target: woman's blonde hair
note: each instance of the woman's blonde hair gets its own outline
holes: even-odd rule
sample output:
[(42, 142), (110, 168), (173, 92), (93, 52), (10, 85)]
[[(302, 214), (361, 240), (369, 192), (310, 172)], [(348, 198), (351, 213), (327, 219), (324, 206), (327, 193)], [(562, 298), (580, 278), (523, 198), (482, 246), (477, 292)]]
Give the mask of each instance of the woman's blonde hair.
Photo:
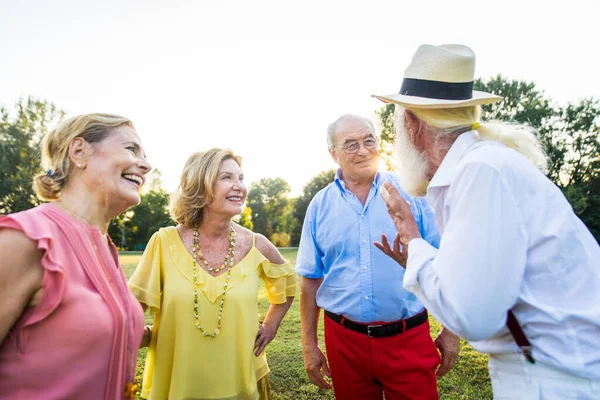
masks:
[(226, 160), (232, 159), (241, 167), (242, 160), (240, 156), (235, 155), (231, 150), (225, 149), (214, 148), (207, 151), (194, 153), (188, 159), (181, 174), (180, 183), (176, 191), (172, 194), (170, 204), (170, 213), (173, 220), (185, 226), (192, 227), (199, 225), (202, 220), (204, 207), (212, 202), (214, 198), (213, 189), (221, 163)]
[(73, 169), (69, 154), (69, 146), (74, 139), (80, 137), (92, 144), (99, 142), (106, 138), (112, 129), (124, 125), (134, 128), (133, 123), (125, 117), (110, 114), (92, 113), (72, 117), (60, 123), (48, 134), (44, 137), (41, 143), (41, 163), (43, 171), (34, 177), (33, 188), (39, 198), (46, 201), (56, 200), (69, 181)]
[(425, 109), (409, 108), (410, 112), (427, 125), (437, 131), (441, 147), (452, 142), (444, 141), (444, 136), (462, 133), (471, 130), (476, 130), (480, 139), (497, 141), (521, 153), (539, 168), (545, 171), (547, 160), (535, 131), (532, 127), (524, 124), (512, 123), (498, 121), (480, 122), (481, 111), (480, 106), (465, 107), (442, 109)]

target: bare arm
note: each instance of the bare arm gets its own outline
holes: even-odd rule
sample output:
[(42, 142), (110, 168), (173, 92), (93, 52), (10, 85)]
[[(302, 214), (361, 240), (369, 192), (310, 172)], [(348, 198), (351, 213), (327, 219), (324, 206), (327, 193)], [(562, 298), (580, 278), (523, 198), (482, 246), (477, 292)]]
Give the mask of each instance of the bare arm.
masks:
[(0, 229), (0, 236), (0, 282), (0, 343), (2, 343), (15, 323), (25, 310), (36, 292), (42, 288), (43, 270), (41, 266), (42, 251), (37, 248), (36, 242), (29, 239), (22, 232), (11, 229)]
[[(274, 338), (283, 319), (293, 302), (295, 296), (288, 296), (285, 303), (279, 304), (271, 304), (264, 319), (263, 323), (259, 325), (259, 329), (255, 341), (254, 347), (256, 356), (260, 355), (265, 348)], [(256, 235), (256, 245), (259, 251), (273, 264), (284, 264), (286, 260), (272, 243), (262, 235)]]
[(271, 304), (263, 322), (259, 327), (254, 347), (256, 356), (260, 355), (270, 341), (275, 337), (282, 320), (292, 304), (295, 297), (291, 296), (286, 298), (286, 302), (282, 304)]
[(320, 310), (316, 302), (316, 294), (321, 284), (323, 279), (314, 279), (302, 277), (302, 291), (300, 304), (301, 314), (302, 336), (302, 342), (304, 357), (304, 365), (310, 380), (316, 385), (325, 389), (330, 389), (331, 385), (324, 378), (323, 373), (329, 377), (331, 376), (326, 359), (322, 351), (319, 347), (317, 333)]

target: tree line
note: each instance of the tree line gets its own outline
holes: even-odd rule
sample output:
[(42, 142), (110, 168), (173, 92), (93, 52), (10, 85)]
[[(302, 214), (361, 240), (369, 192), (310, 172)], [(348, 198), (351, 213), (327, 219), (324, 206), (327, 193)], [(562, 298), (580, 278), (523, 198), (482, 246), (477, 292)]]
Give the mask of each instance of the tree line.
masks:
[[(526, 123), (536, 128), (549, 161), (546, 174), (564, 193), (577, 214), (600, 242), (600, 101), (590, 98), (562, 105), (557, 104), (533, 83), (498, 76), (475, 82), (475, 89), (494, 93), (504, 97), (504, 101), (483, 107), (483, 120), (498, 120)], [(12, 115), (6, 107), (0, 107), (0, 215), (27, 209), (40, 204), (31, 187), (32, 179), (39, 170), (39, 142), (48, 130), (65, 117), (65, 113), (50, 102), (31, 98), (17, 101)], [(283, 178), (264, 178), (250, 184), (246, 207), (239, 219), (240, 224), (264, 235), (279, 247), (298, 246), (304, 218), (309, 203), (316, 193), (334, 180), (335, 170), (320, 172), (304, 186), (300, 197), (289, 198), (290, 186)], [(142, 250), (152, 234), (161, 227), (173, 224), (168, 212), (169, 195), (162, 186), (160, 171), (154, 170), (150, 175), (141, 195), (141, 203), (113, 220), (109, 227), (109, 233), (119, 248), (130, 250)], [(389, 170), (394, 168), (393, 152), (395, 136), (393, 105), (387, 105), (376, 111), (381, 133), (380, 151)]]

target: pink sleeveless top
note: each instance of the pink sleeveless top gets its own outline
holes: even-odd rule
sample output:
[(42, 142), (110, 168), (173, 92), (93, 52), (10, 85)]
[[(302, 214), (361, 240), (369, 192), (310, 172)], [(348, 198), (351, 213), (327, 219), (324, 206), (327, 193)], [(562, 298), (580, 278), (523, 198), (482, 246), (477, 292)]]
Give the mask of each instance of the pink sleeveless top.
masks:
[(143, 332), (144, 316), (141, 306), (129, 291), (119, 263), (117, 250), (111, 241), (108, 248), (99, 230), (48, 204), (44, 204), (31, 210), (0, 217), (0, 229), (7, 228), (19, 230), (38, 244), (38, 248), (44, 251), (41, 264), (44, 271), (42, 296), (38, 305), (27, 309), (17, 321), (0, 347), (0, 399), (111, 399), (123, 399), (126, 382), (134, 377), (137, 353)]

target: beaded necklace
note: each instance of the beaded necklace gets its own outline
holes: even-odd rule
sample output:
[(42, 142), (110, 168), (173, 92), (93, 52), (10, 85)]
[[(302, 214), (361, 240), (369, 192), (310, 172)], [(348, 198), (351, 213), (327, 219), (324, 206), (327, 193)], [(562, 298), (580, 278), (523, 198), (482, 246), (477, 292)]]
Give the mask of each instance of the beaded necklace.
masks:
[[(194, 227), (193, 234), (193, 278), (194, 300), (194, 305), (195, 325), (201, 332), (204, 337), (209, 337), (214, 338), (220, 333), (223, 310), (226, 295), (227, 287), (229, 283), (231, 275), (231, 269), (233, 266), (234, 255), (236, 239), (236, 234), (232, 224), (230, 229), (229, 240), (229, 247), (225, 257), (224, 263), (220, 267), (214, 268), (209, 266), (209, 264), (202, 254), (199, 248), (199, 235), (197, 226)], [(197, 286), (197, 270), (198, 258), (202, 261), (209, 271), (219, 272), (226, 268), (227, 268), (226, 277), (220, 302), (220, 307), (217, 319), (217, 326), (212, 333), (206, 332), (200, 323), (198, 312), (198, 296), (199, 292)]]

